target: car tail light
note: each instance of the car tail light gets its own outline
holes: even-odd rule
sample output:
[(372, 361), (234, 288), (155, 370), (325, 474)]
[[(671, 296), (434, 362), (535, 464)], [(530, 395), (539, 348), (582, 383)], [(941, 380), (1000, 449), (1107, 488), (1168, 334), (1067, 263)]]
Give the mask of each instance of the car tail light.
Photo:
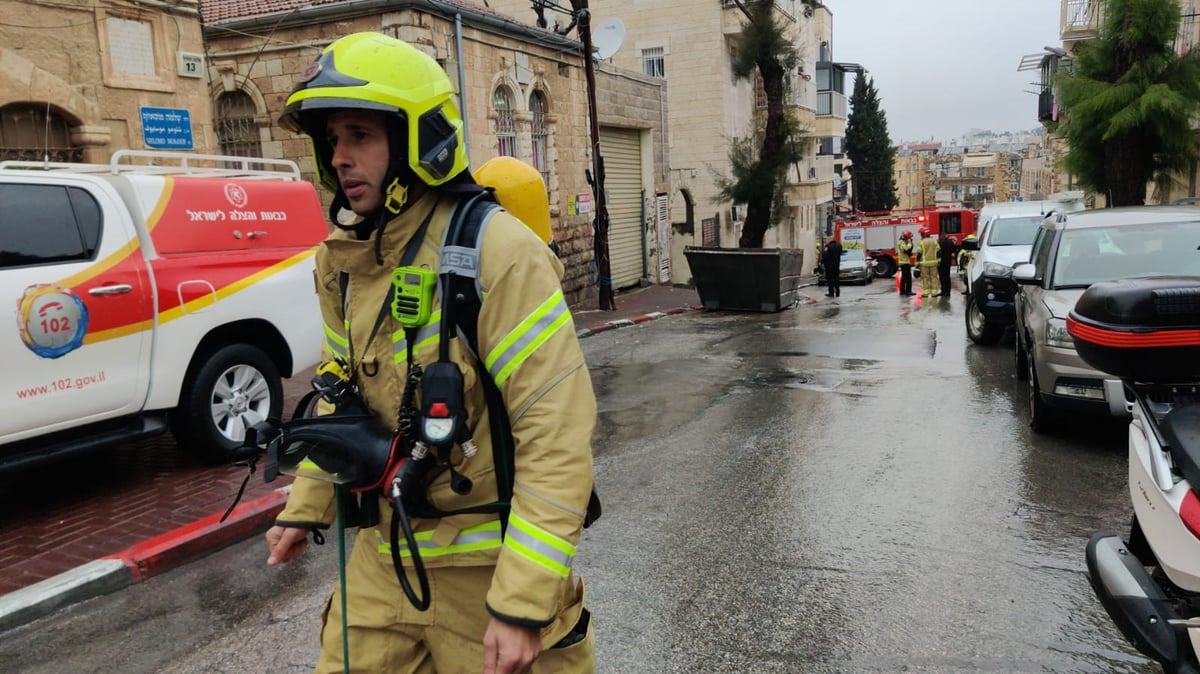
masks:
[(1185, 496), (1180, 508), (1180, 516), (1187, 529), (1196, 537), (1200, 539), (1200, 500), (1194, 490), (1189, 490)]

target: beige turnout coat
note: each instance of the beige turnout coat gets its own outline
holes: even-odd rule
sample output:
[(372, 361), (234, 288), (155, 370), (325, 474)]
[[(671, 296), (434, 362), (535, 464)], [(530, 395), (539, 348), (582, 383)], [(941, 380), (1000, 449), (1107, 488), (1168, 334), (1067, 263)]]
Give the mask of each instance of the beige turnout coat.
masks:
[[(411, 519), (427, 567), (495, 565), (486, 605), (492, 614), (514, 623), (543, 627), (553, 622), (568, 580), (592, 485), (591, 436), (597, 415), (590, 378), (561, 287), (562, 266), (552, 251), (518, 220), (502, 210), (488, 219), (482, 228), (478, 288), (483, 299), (478, 322), (479, 354), (503, 394), (515, 441), (515, 480), (507, 529), (503, 538), (496, 514), (459, 515), (440, 519)], [(412, 237), (432, 210), (432, 218), (413, 264), (436, 271), (454, 198), (428, 193), (385, 227), (382, 240), (383, 266), (375, 263), (375, 236), (361, 241), (339, 230), (330, 236), (316, 255), (316, 280), (326, 335), (325, 356), (346, 359), (356, 371), (361, 393), (381, 425), (394, 429), (407, 371), (407, 334), (389, 314), (371, 340), (370, 336), (384, 301), (392, 292), (391, 277)], [(452, 451), (455, 468), (474, 483), (470, 494), (460, 496), (449, 489), (449, 473), (441, 473), (429, 491), (430, 503), (445, 511), (488, 503), (497, 499), (490, 428), (484, 395), (472, 356), (460, 337), (452, 340), (449, 353), (463, 374), (468, 424), (479, 452), (465, 461), (459, 446)], [(329, 526), (336, 518), (331, 484), (311, 479), (297, 478), (279, 524)], [(356, 547), (369, 546), (379, 564), (390, 566), (389, 505), (381, 503), (382, 521), (378, 527), (358, 532)], [(436, 361), (441, 306), (435, 299), (433, 316), (415, 337), (415, 360), (425, 366)], [(348, 299), (343, 306), (339, 276), (348, 275)], [(400, 539), (405, 561), (409, 553)]]

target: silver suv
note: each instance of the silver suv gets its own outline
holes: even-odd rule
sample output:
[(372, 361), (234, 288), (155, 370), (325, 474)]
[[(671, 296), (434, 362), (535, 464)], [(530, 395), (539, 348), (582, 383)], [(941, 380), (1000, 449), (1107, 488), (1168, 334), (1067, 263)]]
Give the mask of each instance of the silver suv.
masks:
[(1018, 378), (1027, 380), (1031, 427), (1038, 432), (1052, 430), (1060, 411), (1126, 414), (1123, 384), (1090, 367), (1080, 358), (1066, 329), (1066, 317), (1085, 289), (1093, 283), (1121, 278), (1175, 275), (1200, 276), (1200, 208), (1192, 206), (1143, 206), (1056, 214), (1045, 219), (1036, 232), (1031, 261), (1017, 266), (1011, 276), (1021, 286), (1016, 301), (1015, 365)]

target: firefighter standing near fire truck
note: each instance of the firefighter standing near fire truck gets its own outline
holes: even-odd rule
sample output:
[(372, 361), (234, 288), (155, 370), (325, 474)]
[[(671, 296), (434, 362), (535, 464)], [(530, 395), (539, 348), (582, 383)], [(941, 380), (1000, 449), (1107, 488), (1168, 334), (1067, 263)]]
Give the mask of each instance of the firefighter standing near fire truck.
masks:
[[(963, 286), (961, 294), (965, 295), (969, 295), (968, 272), (968, 266), (973, 256), (973, 251), (963, 248), (958, 251), (957, 261), (958, 273)], [(977, 239), (976, 235), (973, 233), (966, 236), (964, 241), (969, 240), (973, 241)]]
[[(562, 266), (547, 246), (511, 215), (499, 210), (481, 224), (476, 283), (487, 290), (476, 324), (479, 350), (511, 416), (515, 481), (507, 512), (466, 508), (498, 500), (501, 469), (493, 447), (483, 381), (461, 337), (450, 340), (449, 362), (462, 373), (462, 407), (478, 453), (450, 446), (451, 469), (432, 478), (425, 493), (431, 506), (460, 514), (408, 516), (428, 578), (423, 607), (398, 583), (398, 573), (412, 574), (413, 548), (404, 551), (407, 569), (394, 568), (395, 529), (389, 503), (371, 491), (362, 496), (363, 509), (379, 503), (374, 525), (362, 522), (345, 574), (345, 612), (337, 588), (323, 612), (322, 651), (315, 671), (427, 672), (440, 671), (516, 674), (536, 666), (570, 673), (594, 671), (592, 635), (581, 582), (571, 570), (592, 488), (591, 436), (596, 415), (592, 385), (561, 289)], [(468, 170), (463, 121), (454, 102), (454, 85), (431, 57), (402, 41), (375, 33), (358, 33), (334, 41), (306, 71), (288, 100), (280, 125), (311, 137), (317, 177), (335, 195), (331, 213), (337, 227), (317, 253), (317, 280), (329, 361), (345, 366), (348, 382), (383, 428), (394, 429), (415, 367), (423, 364), (426, 379), (439, 361), (438, 330), (444, 307), (432, 304), (425, 327), (399, 330), (389, 311), (394, 268), (438, 270), (443, 236), (463, 190), (477, 189)], [(335, 504), (332, 484), (297, 476), (285, 508), (268, 534), (269, 566), (291, 561), (305, 548), (307, 535), (334, 523)], [(343, 662), (342, 631), (348, 632), (349, 666)]]
[(912, 277), (911, 270), (914, 247), (912, 239), (912, 232), (909, 230), (904, 230), (896, 245), (897, 256), (897, 260), (900, 272), (900, 277), (899, 294), (902, 296), (910, 296), (914, 294), (912, 291)]
[(922, 227), (919, 231), (921, 238), (916, 247), (916, 255), (920, 273), (921, 289), (923, 297), (934, 297), (940, 295), (940, 289), (938, 275), (939, 253), (939, 245), (928, 228)]

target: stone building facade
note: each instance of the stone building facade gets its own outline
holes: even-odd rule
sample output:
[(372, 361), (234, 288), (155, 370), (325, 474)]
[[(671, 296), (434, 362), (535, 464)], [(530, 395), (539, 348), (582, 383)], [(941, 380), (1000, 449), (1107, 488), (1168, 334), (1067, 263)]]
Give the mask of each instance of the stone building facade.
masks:
[(977, 210), (988, 203), (1014, 201), (1020, 193), (1021, 169), (1021, 155), (1010, 152), (964, 152), (935, 155), (925, 158), (931, 188), (934, 195), (934, 205), (960, 206)]
[[(765, 115), (765, 101), (759, 81), (734, 78), (731, 59), (743, 37), (745, 17), (730, 0), (592, 0), (590, 7), (597, 33), (619, 21), (622, 38), (604, 58), (613, 65), (663, 81), (669, 90), (670, 217), (673, 223), (671, 281), (686, 284), (692, 277), (682, 256), (686, 245), (736, 247), (747, 207), (719, 200), (719, 177), (730, 177), (729, 139), (752, 133)], [(804, 158), (789, 171), (787, 200), (790, 208), (779, 225), (768, 230), (763, 245), (812, 249), (834, 211), (834, 177), (846, 164), (842, 148), (848, 109), (841, 64), (833, 63), (833, 12), (816, 0), (776, 0), (776, 16), (801, 58), (797, 69), (788, 73), (786, 106), (804, 130), (801, 148)], [(529, 0), (489, 0), (490, 6), (533, 23), (536, 17)], [(542, 13), (548, 23), (566, 25), (571, 17), (547, 9)], [(805, 268), (810, 270), (815, 260), (806, 253)]]
[(203, 69), (203, 44), (197, 0), (158, 0), (152, 3), (127, 0), (48, 2), (9, 0), (0, 4), (0, 159), (107, 162), (115, 150), (156, 148), (213, 152), (212, 111), (206, 74)]
[[(586, 81), (579, 42), (523, 23), (466, 0), (395, 0), (385, 3), (368, 0), (282, 0), (268, 4), (246, 3), (239, 0), (203, 0), (212, 99), (217, 111), (218, 143), (225, 152), (295, 159), (310, 177), (313, 169), (308, 140), (281, 130), (275, 122), (302, 70), (334, 39), (358, 31), (376, 31), (402, 39), (423, 50), (444, 66), (459, 88), (472, 167), (498, 155), (514, 156), (539, 167), (548, 186), (553, 236), (566, 269), (564, 292), (571, 305), (586, 305), (598, 299), (598, 281), (594, 266), (592, 191), (584, 174), (591, 166)], [(665, 88), (655, 82), (614, 72), (597, 74), (597, 101), (622, 101), (620, 106), (601, 110), (600, 119), (611, 115), (657, 139), (663, 137)], [(665, 145), (648, 155), (643, 188), (650, 193), (667, 190)]]

